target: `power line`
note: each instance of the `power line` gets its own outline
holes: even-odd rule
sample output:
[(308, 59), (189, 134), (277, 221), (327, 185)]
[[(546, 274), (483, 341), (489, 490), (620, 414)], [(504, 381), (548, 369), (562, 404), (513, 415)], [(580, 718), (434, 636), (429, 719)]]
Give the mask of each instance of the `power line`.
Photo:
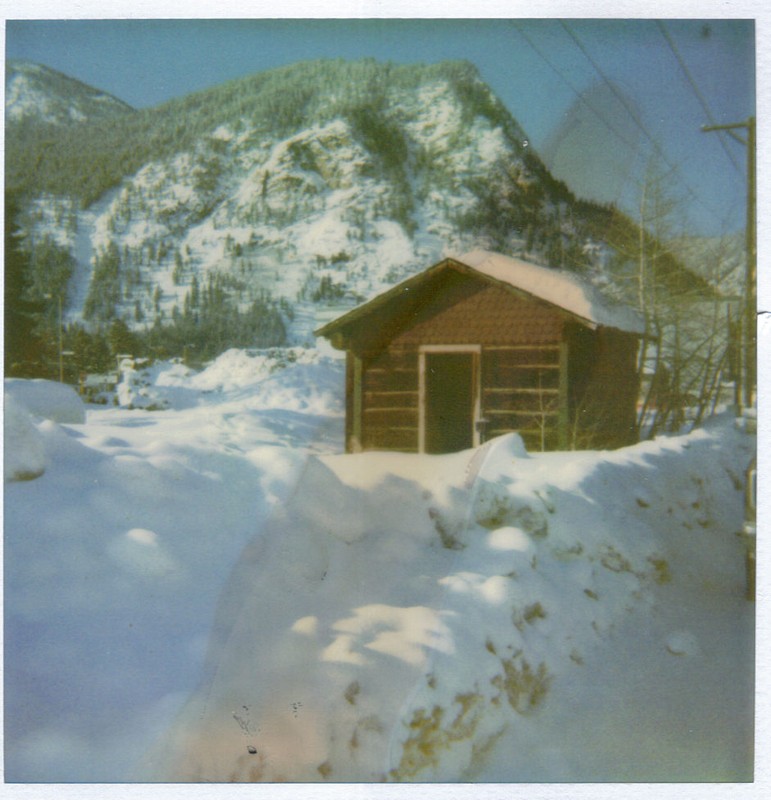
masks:
[(613, 133), (625, 144), (633, 150), (637, 149), (638, 145), (629, 141), (624, 134), (623, 134), (612, 125), (605, 116), (586, 100), (585, 94), (573, 85), (561, 71), (533, 41), (531, 38), (519, 24), (514, 21), (513, 25), (529, 45), (573, 92), (582, 103), (587, 108)]
[[(693, 92), (703, 109), (710, 124), (714, 126), (718, 123), (712, 114), (707, 102), (697, 85), (693, 77), (670, 34), (661, 20), (657, 20), (657, 25), (662, 35), (670, 49), (687, 80)], [(724, 138), (722, 132), (718, 131), (719, 135), (719, 140), (723, 149), (737, 172), (742, 172), (733, 155), (728, 148)]]
[(648, 130), (634, 108), (629, 104), (626, 98), (604, 72), (590, 54), (578, 37), (567, 24), (564, 20), (560, 20), (560, 24), (586, 58), (602, 80), (621, 103), (635, 123), (651, 143), (657, 152), (670, 169), (676, 169), (667, 159), (663, 151), (655, 138)]
[[(560, 20), (561, 25), (600, 77), (626, 109), (630, 116), (653, 146), (656, 152), (671, 171), (677, 171), (677, 167), (671, 163), (655, 138), (649, 131), (634, 109), (629, 104), (624, 96), (617, 88), (592, 57), (578, 37), (571, 29), (564, 20)], [(717, 211), (707, 205), (685, 180), (681, 178), (682, 185), (696, 202), (716, 217), (720, 217)]]

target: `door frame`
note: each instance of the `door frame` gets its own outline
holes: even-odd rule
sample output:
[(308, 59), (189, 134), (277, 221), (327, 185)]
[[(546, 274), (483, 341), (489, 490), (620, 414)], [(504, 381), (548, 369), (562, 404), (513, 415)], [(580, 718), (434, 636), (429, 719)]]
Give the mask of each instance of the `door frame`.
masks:
[(468, 353), (472, 355), (472, 415), (471, 419), (472, 433), (472, 446), (477, 447), (482, 443), (478, 423), (481, 418), (481, 361), (482, 345), (453, 344), (435, 344), (433, 345), (421, 345), (418, 352), (419, 394), (418, 406), (419, 410), (419, 425), (418, 448), (420, 453), (426, 453), (426, 403), (427, 397), (426, 374), (426, 356), (432, 354), (439, 354)]

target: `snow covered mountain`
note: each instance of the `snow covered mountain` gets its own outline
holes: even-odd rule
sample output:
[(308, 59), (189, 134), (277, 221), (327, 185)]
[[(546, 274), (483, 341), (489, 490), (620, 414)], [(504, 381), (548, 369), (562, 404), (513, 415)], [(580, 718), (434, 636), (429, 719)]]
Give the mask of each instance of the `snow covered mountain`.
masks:
[[(205, 288), (241, 311), (266, 298), (281, 306), (292, 339), (306, 342), (321, 306), (351, 304), (443, 257), (479, 245), (545, 261), (555, 266), (592, 271), (604, 263), (600, 232), (613, 212), (576, 201), (564, 185), (553, 179), (530, 147), (524, 132), (469, 63), (451, 62), (430, 66), (398, 66), (368, 60), (307, 62), (263, 73), (147, 110), (79, 129), (77, 142), (67, 134), (45, 144), (11, 137), (9, 187), (24, 190), (30, 198), (20, 223), (30, 248), (51, 243), (71, 265), (64, 306), (70, 320), (100, 324), (118, 318), (139, 329), (200, 312)], [(54, 104), (46, 98), (37, 101), (41, 109)]]
[(103, 118), (132, 111), (131, 107), (122, 101), (106, 93), (93, 88), (47, 67), (23, 60), (9, 60), (6, 64), (5, 88), (6, 92), (6, 124), (18, 124), (26, 121), (59, 126), (88, 121), (96, 121)]

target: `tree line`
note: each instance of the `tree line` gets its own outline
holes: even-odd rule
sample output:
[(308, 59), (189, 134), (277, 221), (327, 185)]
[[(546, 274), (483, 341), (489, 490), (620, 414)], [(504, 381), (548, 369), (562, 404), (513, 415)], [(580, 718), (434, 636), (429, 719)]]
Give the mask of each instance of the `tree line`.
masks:
[(284, 345), (287, 339), (286, 322), (291, 310), (267, 297), (256, 298), (245, 308), (239, 308), (229, 297), (216, 275), (199, 289), (196, 278), (182, 310), (174, 309), (168, 320), (159, 314), (152, 324), (141, 329), (131, 328), (124, 319), (116, 318), (87, 326), (63, 323), (63, 314), (67, 306), (67, 284), (73, 265), (68, 253), (45, 238), (32, 249), (26, 248), (16, 219), (21, 203), (14, 192), (6, 192), (5, 215), (5, 336), (4, 367), (6, 376), (58, 379), (62, 370), (66, 382), (77, 383), (83, 373), (98, 373), (113, 370), (117, 354), (130, 354), (136, 357), (163, 358), (181, 357), (196, 363), (209, 361), (230, 347), (271, 347)]

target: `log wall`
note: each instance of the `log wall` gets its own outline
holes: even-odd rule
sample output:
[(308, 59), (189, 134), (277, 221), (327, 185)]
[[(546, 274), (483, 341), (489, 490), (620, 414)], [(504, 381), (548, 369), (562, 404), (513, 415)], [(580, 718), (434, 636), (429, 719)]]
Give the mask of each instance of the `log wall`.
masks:
[[(464, 276), (452, 275), (446, 284), (403, 314), (397, 327), (393, 319), (382, 319), (361, 332), (359, 351), (349, 350), (347, 377), (347, 450), (361, 449), (418, 452), (420, 439), (419, 352), (422, 345), (480, 345), (480, 402), (485, 440), (513, 431), (518, 431), (531, 451), (582, 446), (618, 446), (634, 439), (634, 413), (637, 394), (635, 359), (638, 342), (636, 337), (608, 329), (590, 330), (550, 305)], [(373, 330), (391, 327), (387, 340), (372, 350)]]
[(419, 397), (418, 378), (418, 348), (393, 345), (375, 357), (366, 360), (363, 372), (363, 448), (370, 450), (392, 450), (410, 452), (418, 452)]

